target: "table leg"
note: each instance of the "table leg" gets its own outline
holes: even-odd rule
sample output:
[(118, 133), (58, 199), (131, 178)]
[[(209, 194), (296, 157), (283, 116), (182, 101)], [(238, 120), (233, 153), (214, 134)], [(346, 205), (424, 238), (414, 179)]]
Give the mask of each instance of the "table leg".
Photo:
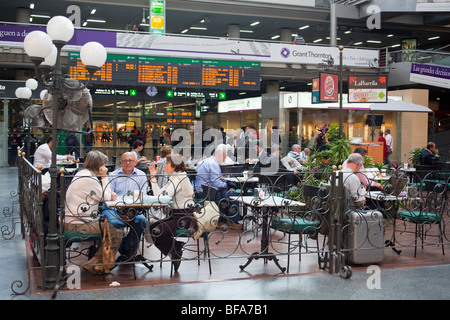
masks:
[(279, 261), (274, 254), (269, 252), (268, 249), (269, 240), (268, 237), (270, 232), (269, 231), (268, 217), (269, 213), (263, 214), (262, 225), (261, 248), (260, 252), (256, 252), (252, 253), (245, 264), (239, 266), (241, 270), (244, 270), (253, 260), (257, 260), (262, 257), (265, 261), (268, 260), (273, 261), (276, 265), (282, 272), (286, 272), (286, 268), (280, 266)]

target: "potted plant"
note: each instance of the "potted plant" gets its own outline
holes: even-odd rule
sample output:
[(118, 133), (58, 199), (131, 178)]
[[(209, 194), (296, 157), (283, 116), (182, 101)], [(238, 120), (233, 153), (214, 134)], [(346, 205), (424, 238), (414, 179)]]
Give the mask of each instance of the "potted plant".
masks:
[(415, 166), (420, 164), (420, 156), (421, 152), (425, 149), (424, 147), (420, 147), (414, 149), (409, 153), (410, 155), (408, 159), (411, 164)]

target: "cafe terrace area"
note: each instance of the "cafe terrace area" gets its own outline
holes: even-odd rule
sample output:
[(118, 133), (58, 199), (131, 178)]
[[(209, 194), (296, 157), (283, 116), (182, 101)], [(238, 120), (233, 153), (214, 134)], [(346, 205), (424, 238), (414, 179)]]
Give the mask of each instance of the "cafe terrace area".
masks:
[[(12, 203), (3, 209), (4, 217), (11, 217), (11, 223), (2, 227), (2, 235), (5, 240), (22, 237), (26, 247), (28, 279), (11, 279), (12, 294), (51, 292), (53, 297), (65, 289), (92, 290), (111, 288), (115, 283), (125, 287), (153, 286), (178, 283), (192, 283), (318, 274), (330, 274), (350, 280), (354, 270), (366, 270), (371, 264), (386, 269), (448, 264), (448, 200), (449, 174), (448, 163), (441, 163), (437, 166), (412, 168), (396, 162), (390, 169), (366, 168), (365, 176), (384, 185), (383, 192), (367, 190), (350, 194), (346, 193), (341, 166), (322, 167), (315, 171), (306, 169), (297, 173), (271, 174), (253, 174), (248, 164), (222, 166), (222, 180), (234, 181), (234, 187), (222, 198), (218, 200), (214, 186), (204, 186), (202, 197), (193, 198), (194, 224), (180, 226), (172, 238), (184, 242), (182, 255), (178, 260), (164, 255), (153, 245), (148, 233), (139, 238), (136, 251), (131, 250), (127, 257), (117, 255), (113, 270), (94, 275), (82, 268), (99, 247), (106, 231), (90, 236), (71, 232), (58, 222), (65, 219), (64, 201), (65, 194), (77, 169), (72, 164), (60, 163), (58, 181), (58, 210), (56, 235), (49, 234), (50, 219), (47, 211), (42, 172), (29, 162), (22, 151), (18, 149), (18, 189), (10, 192)], [(163, 196), (153, 196), (150, 187), (103, 204), (124, 211), (128, 217), (121, 217), (125, 235), (135, 233), (134, 219), (139, 215), (144, 215), (146, 221), (157, 221), (171, 215), (170, 203), (173, 199)], [(50, 264), (47, 258), (49, 251), (48, 242), (51, 236), (56, 237), (57, 259)], [(225, 215), (221, 209), (234, 207), (233, 215), (239, 215), (242, 229), (231, 228), (231, 215)], [(356, 208), (348, 206), (353, 197), (363, 197), (366, 205)], [(197, 177), (194, 166), (187, 171), (191, 184)], [(173, 263), (182, 260), (176, 271)], [(101, 216), (97, 211), (92, 216)]]

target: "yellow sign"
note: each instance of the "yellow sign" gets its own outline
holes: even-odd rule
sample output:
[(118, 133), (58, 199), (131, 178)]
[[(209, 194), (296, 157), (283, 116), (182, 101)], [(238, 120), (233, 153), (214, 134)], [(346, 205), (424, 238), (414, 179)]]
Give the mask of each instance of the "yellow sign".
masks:
[(163, 29), (164, 27), (164, 17), (158, 16), (153, 16), (151, 19), (151, 25), (153, 29)]

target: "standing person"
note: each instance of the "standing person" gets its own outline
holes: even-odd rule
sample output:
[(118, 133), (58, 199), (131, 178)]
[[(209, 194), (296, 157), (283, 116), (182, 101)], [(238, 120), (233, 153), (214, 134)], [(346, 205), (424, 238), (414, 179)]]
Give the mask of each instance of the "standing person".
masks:
[(76, 159), (80, 158), (80, 144), (79, 140), (77, 136), (74, 132), (70, 132), (66, 135), (65, 139), (66, 149), (66, 154), (68, 154), (73, 155)]
[(304, 44), (306, 43), (302, 35), (300, 34), (302, 33), (298, 33), (296, 37), (294, 39), (294, 44), (300, 45), (298, 44)]
[(186, 172), (186, 168), (184, 158), (178, 154), (166, 155), (165, 173), (170, 176), (168, 182), (160, 189), (155, 178), (157, 174), (157, 169), (154, 163), (149, 166), (150, 180), (154, 195), (157, 196), (164, 194), (172, 198), (168, 217), (157, 221), (149, 225), (147, 234), (151, 236), (154, 244), (164, 255), (168, 255), (173, 261), (175, 271), (177, 271), (181, 262), (183, 242), (176, 241), (174, 247), (173, 240), (176, 229), (195, 228), (197, 227), (193, 213), (194, 203), (193, 198), (194, 194), (194, 190)]
[(318, 135), (316, 139), (316, 144), (314, 147), (314, 152), (318, 152), (326, 150), (330, 149), (329, 148), (329, 147), (326, 135), (327, 134), (320, 134)]
[(163, 136), (163, 141), (164, 145), (171, 145), (171, 135), (170, 130), (171, 129), (167, 128), (164, 133)]
[(385, 133), (386, 149), (387, 149), (386, 153), (386, 157), (385, 164), (387, 164), (390, 168), (391, 164), (389, 159), (389, 155), (393, 153), (393, 138), (390, 133), (390, 129), (385, 129)]
[(383, 143), (383, 163), (385, 163), (386, 162), (387, 148), (386, 140), (383, 135), (384, 134), (382, 130), (381, 129), (379, 133), (379, 137), (378, 141)]
[(84, 151), (87, 153), (91, 151), (93, 146), (94, 140), (94, 134), (92, 133), (90, 128), (87, 128), (87, 132), (89, 132), (85, 135), (84, 136), (84, 141), (86, 150)]
[[(91, 151), (86, 155), (83, 168), (74, 177), (67, 191), (65, 200), (65, 216), (64, 220), (65, 230), (82, 234), (101, 234), (105, 229), (104, 222), (101, 222), (96, 216), (99, 211), (99, 203), (102, 202), (117, 199), (117, 195), (111, 191), (107, 174), (108, 170), (105, 166), (108, 161), (108, 157), (104, 154), (98, 151)], [(114, 267), (114, 261), (103, 261), (103, 243), (101, 243), (96, 253), (88, 262), (83, 265), (84, 269), (94, 274), (107, 273)], [(112, 227), (110, 227), (110, 235), (112, 256), (115, 257), (118, 249), (123, 237), (123, 231)]]
[[(46, 143), (38, 147), (34, 155), (34, 161), (33, 165), (36, 167), (39, 165), (41, 165), (43, 169), (42, 172), (44, 174), (47, 172), (51, 165), (52, 159), (52, 137), (50, 136), (46, 141)], [(67, 155), (56, 155), (56, 159), (59, 160), (74, 160), (73, 156), (69, 154), (65, 154)]]
[(151, 134), (152, 140), (153, 151), (154, 153), (154, 157), (156, 157), (158, 148), (158, 145), (161, 133), (157, 126), (155, 125), (153, 129)]
[[(119, 200), (125, 196), (131, 194), (135, 191), (145, 194), (147, 190), (147, 177), (144, 172), (136, 168), (136, 164), (135, 155), (131, 152), (125, 152), (120, 159), (121, 167), (112, 172), (109, 177), (111, 190), (117, 194)], [(129, 237), (135, 235), (135, 247), (133, 252), (135, 252), (144, 229), (146, 225), (146, 220), (144, 214), (138, 213), (134, 219), (134, 230), (130, 231), (126, 238), (124, 238), (118, 252), (127, 257), (129, 256)], [(122, 219), (115, 210), (109, 209), (111, 210), (104, 211), (104, 216), (108, 218), (109, 222), (113, 224), (115, 228), (124, 229), (125, 225)]]

